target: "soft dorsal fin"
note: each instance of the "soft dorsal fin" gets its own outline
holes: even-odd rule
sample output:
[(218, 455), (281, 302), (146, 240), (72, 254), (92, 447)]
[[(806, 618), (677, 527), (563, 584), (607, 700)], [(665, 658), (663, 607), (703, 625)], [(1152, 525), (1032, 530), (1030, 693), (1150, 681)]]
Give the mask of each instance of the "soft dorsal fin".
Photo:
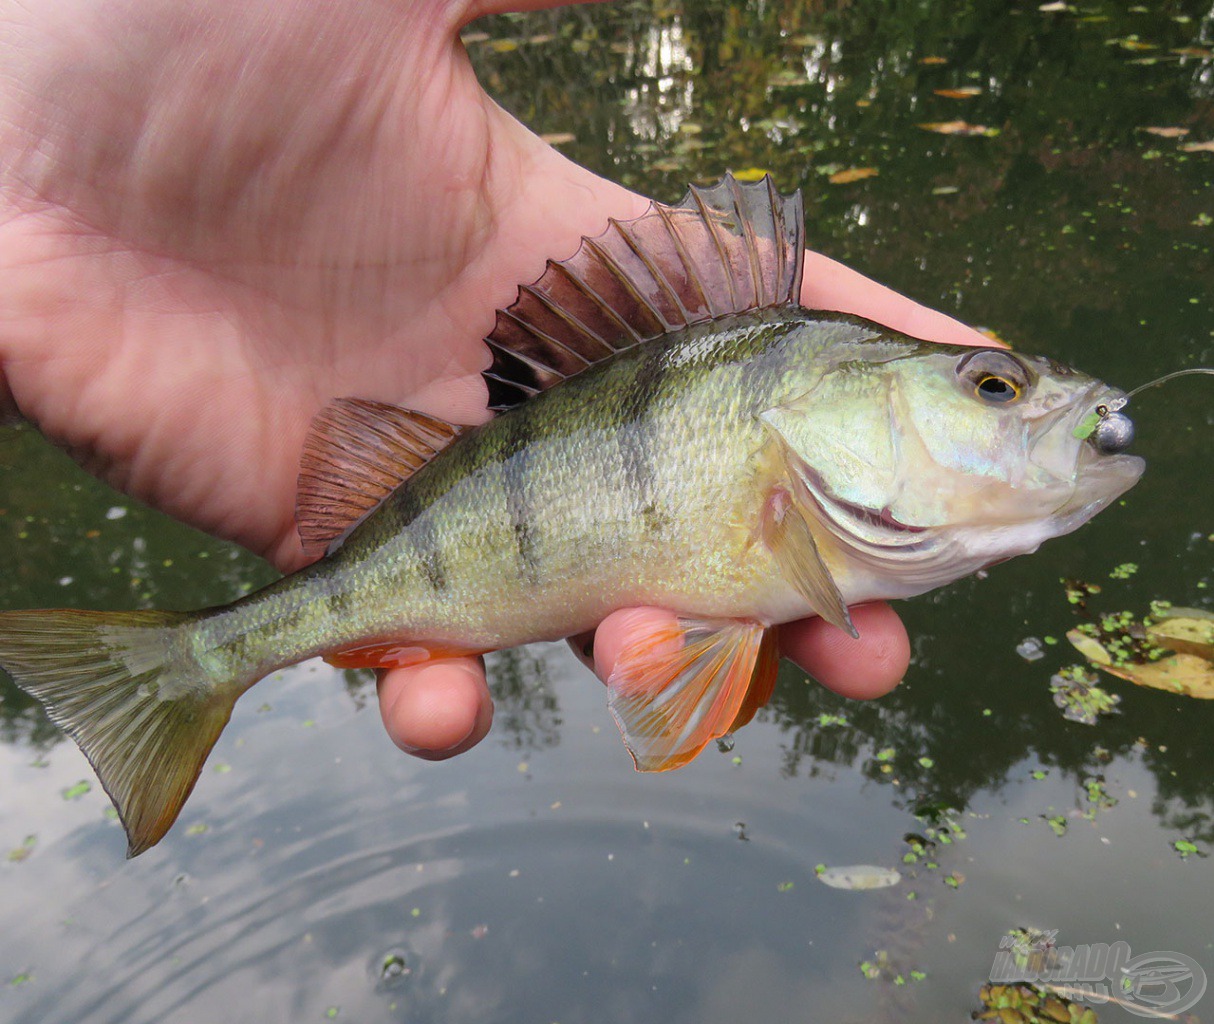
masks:
[(562, 262), (549, 261), (545, 272), (534, 284), (521, 287), (516, 302), (497, 313), (496, 327), (486, 340), (493, 353), (493, 363), (484, 373), (493, 409), (501, 411), (623, 349), (682, 327), (745, 311), (798, 302), (803, 257), (803, 209), (800, 191), (786, 197), (778, 192), (769, 176), (748, 185), (728, 175), (712, 188), (692, 187), (677, 207), (654, 203), (642, 217), (627, 221), (610, 220), (607, 231), (594, 238), (584, 238), (576, 254)]
[(348, 398), (334, 400), (313, 418), (302, 453), (296, 503), (296, 524), (306, 553), (321, 553), (331, 541), (336, 540), (458, 436), (462, 428), (425, 414), (376, 401)]

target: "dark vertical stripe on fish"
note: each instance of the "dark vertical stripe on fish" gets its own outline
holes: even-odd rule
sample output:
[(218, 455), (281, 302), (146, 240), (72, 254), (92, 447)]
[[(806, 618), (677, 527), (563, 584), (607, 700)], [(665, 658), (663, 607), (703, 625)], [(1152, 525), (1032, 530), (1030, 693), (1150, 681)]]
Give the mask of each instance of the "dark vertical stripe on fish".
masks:
[(395, 501), (395, 508), (403, 523), (407, 525), (407, 535), (413, 549), (417, 570), (433, 591), (437, 594), (447, 589), (448, 573), (445, 557), (440, 545), (434, 515), (426, 515), (426, 506), (420, 500), (414, 489), (406, 487), (398, 490)]
[(535, 508), (532, 499), (532, 474), (531, 470), (533, 437), (529, 416), (516, 414), (510, 426), (509, 435), (501, 455), (500, 469), (506, 508), (515, 544), (520, 578), (533, 585), (539, 581), (539, 562), (536, 538)]
[(631, 420), (617, 431), (617, 440), (626, 483), (632, 495), (632, 506), (643, 520), (649, 532), (657, 532), (666, 520), (663, 511), (658, 508), (657, 487), (653, 457), (655, 446), (660, 443), (652, 412), (661, 395), (668, 368), (668, 352), (665, 347), (655, 345), (641, 357), (630, 394)]

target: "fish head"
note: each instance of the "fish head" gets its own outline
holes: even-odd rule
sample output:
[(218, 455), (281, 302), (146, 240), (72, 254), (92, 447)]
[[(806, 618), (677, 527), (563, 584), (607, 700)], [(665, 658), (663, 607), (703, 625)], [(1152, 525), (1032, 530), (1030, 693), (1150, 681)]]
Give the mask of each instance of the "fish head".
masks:
[(874, 349), (877, 360), (843, 359), (823, 371), (809, 391), (782, 414), (781, 430), (800, 460), (799, 472), (827, 530), (844, 550), (872, 568), (889, 569), (901, 561), (906, 569), (905, 587), (880, 593), (852, 593), (851, 598), (905, 596), (927, 590), (990, 563), (1035, 550), (1044, 540), (1076, 529), (1134, 485), (1146, 466), (1141, 458), (1123, 453), (1132, 438), (1132, 423), (1118, 411), (1125, 393), (1050, 359), (1017, 354), (1000, 348), (971, 348), (915, 343)]

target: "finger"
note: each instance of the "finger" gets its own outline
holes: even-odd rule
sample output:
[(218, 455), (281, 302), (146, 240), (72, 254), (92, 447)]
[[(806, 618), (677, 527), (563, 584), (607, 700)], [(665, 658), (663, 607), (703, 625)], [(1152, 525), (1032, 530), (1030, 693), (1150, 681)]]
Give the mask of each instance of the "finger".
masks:
[(609, 679), (627, 641), (635, 636), (674, 636), (672, 628), (679, 617), (672, 612), (654, 607), (639, 607), (613, 612), (598, 626), (593, 637), (592, 668), (604, 683)]
[(493, 707), (482, 664), (473, 658), (453, 658), (421, 665), (387, 670), (379, 673), (378, 690), (381, 713), (387, 732), (397, 746), (408, 753), (430, 760), (440, 760), (462, 753), (476, 744), (488, 733), (493, 717)]
[[(858, 641), (817, 617), (779, 627), (781, 652), (799, 665), (826, 687), (844, 696), (859, 699), (879, 697), (894, 688), (908, 670), (910, 651), (909, 640), (901, 620), (888, 604), (878, 603), (857, 606), (851, 609), (852, 620), (860, 635)], [(603, 621), (594, 635), (592, 655), (596, 674), (603, 680), (608, 679), (628, 638), (639, 633), (657, 636), (670, 634), (669, 627), (678, 616), (666, 610), (646, 607), (617, 611)]]
[(805, 257), (801, 301), (807, 308), (853, 313), (919, 339), (948, 344), (992, 346), (998, 343), (970, 327), (938, 311), (926, 307), (838, 262), (818, 253), (807, 251)]
[(881, 696), (893, 689), (904, 676), (909, 666), (910, 644), (903, 622), (887, 603), (873, 603), (850, 608), (850, 615), (859, 635), (857, 640), (818, 617), (780, 626), (780, 646), (782, 654), (794, 661), (820, 683), (840, 695), (857, 699), (869, 699)]

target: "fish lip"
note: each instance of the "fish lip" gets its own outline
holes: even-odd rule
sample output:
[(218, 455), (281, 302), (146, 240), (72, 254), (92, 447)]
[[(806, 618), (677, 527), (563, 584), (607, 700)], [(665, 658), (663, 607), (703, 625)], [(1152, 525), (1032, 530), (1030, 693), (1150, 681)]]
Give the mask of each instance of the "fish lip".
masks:
[(1122, 454), (1103, 455), (1085, 442), (1076, 463), (1076, 478), (1079, 482), (1071, 496), (1054, 511), (1059, 534), (1069, 533), (1085, 523), (1128, 491), (1139, 481), (1146, 467), (1145, 460), (1138, 456)]

